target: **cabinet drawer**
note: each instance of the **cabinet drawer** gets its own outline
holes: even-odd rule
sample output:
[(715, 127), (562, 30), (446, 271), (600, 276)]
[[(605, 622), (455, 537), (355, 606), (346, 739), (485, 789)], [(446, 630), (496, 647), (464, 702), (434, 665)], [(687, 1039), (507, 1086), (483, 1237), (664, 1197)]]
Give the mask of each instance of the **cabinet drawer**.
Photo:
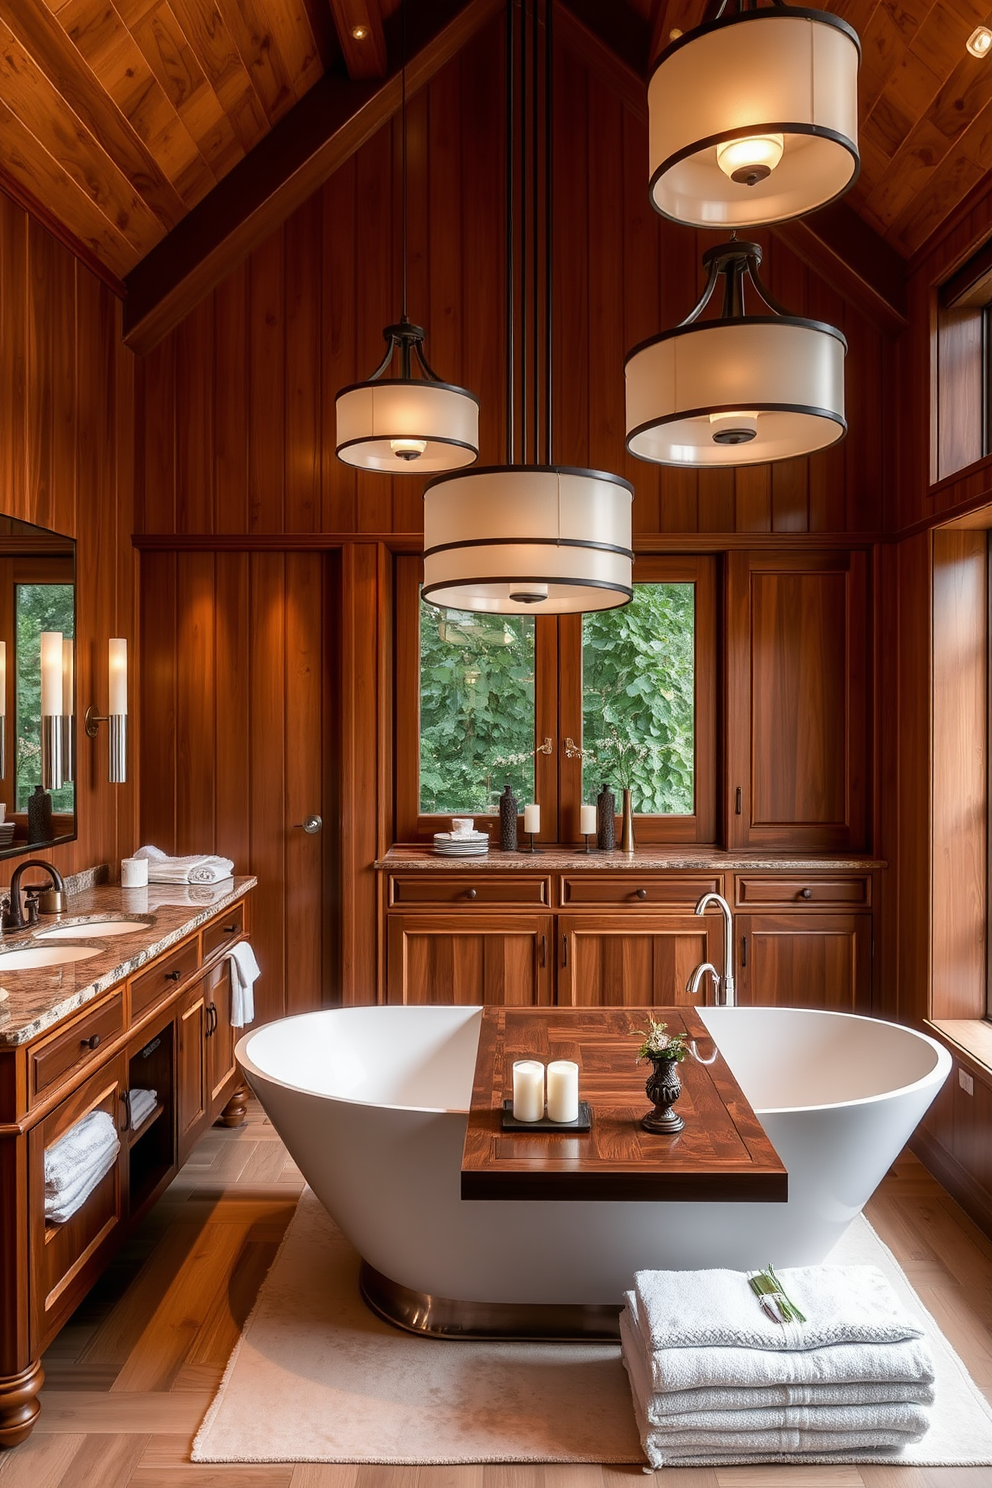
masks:
[(197, 937), (180, 945), (174, 950), (154, 963), (151, 968), (132, 979), (130, 983), (131, 1015), (132, 1021), (158, 999), (169, 993), (195, 972), (200, 963), (200, 958)]
[(206, 926), (202, 931), (203, 957), (204, 961), (224, 944), (231, 944), (244, 934), (244, 902), (240, 901), (229, 909), (224, 915)]
[(108, 1046), (124, 1029), (123, 996), (119, 991), (108, 1001), (78, 1018), (47, 1042), (29, 1052), (30, 1085), (32, 1097), (42, 1097), (55, 1082), (77, 1067), (81, 1068), (100, 1057), (101, 1046)]
[(549, 903), (549, 879), (541, 877), (525, 878), (515, 871), (490, 876), (423, 873), (390, 877), (389, 902), (391, 907), (408, 907), (430, 905), (518, 906), (525, 907), (543, 906)]
[(820, 877), (812, 874), (808, 876), (738, 876), (736, 883), (736, 903), (738, 908), (783, 907), (793, 905), (799, 908), (846, 906), (856, 907), (869, 906), (871, 902), (871, 877), (867, 875)]
[(607, 870), (572, 876), (564, 876), (561, 880), (561, 904), (570, 908), (607, 906), (644, 907), (654, 910), (671, 907), (680, 911), (693, 910), (701, 897), (708, 892), (721, 892), (722, 882), (718, 876), (652, 876), (631, 874), (625, 871)]

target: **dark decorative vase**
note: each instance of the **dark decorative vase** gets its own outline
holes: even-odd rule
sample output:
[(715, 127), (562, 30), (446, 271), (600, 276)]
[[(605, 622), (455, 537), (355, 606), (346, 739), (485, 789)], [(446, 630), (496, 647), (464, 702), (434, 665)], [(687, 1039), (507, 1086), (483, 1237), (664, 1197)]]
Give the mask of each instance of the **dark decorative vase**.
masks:
[(682, 1130), (685, 1124), (684, 1119), (673, 1110), (674, 1103), (679, 1099), (682, 1089), (678, 1072), (678, 1060), (653, 1057), (651, 1074), (646, 1082), (645, 1089), (647, 1096), (654, 1104), (654, 1109), (642, 1118), (641, 1126), (650, 1133), (673, 1134)]
[(27, 806), (27, 839), (29, 843), (43, 843), (53, 840), (53, 813), (51, 797), (39, 784), (28, 799)]
[(519, 805), (513, 793), (508, 781), (499, 799), (500, 841), (500, 848), (504, 851), (516, 851), (518, 846), (517, 837), (517, 828)]
[(597, 848), (602, 851), (612, 851), (615, 846), (615, 826), (616, 804), (614, 795), (605, 782), (597, 798)]

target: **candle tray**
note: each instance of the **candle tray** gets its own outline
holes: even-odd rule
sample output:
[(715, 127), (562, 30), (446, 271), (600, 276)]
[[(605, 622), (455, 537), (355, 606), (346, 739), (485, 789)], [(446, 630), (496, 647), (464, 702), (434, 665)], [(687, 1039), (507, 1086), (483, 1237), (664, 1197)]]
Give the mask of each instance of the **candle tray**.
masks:
[(575, 1122), (556, 1122), (544, 1117), (536, 1121), (520, 1121), (513, 1116), (513, 1099), (505, 1099), (503, 1103), (502, 1118), (502, 1130), (517, 1132), (586, 1132), (591, 1129), (592, 1119), (590, 1107), (586, 1101), (579, 1100), (579, 1116)]

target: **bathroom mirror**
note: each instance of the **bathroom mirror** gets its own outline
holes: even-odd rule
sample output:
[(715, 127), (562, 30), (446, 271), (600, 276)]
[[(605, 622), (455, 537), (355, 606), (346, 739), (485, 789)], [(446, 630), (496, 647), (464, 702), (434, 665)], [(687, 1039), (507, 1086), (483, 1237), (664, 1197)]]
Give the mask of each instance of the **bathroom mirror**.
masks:
[[(0, 802), (4, 810), (0, 827), (0, 857), (42, 850), (76, 837), (75, 612), (75, 542), (68, 537), (7, 516), (0, 516)], [(43, 634), (47, 676), (42, 680)]]

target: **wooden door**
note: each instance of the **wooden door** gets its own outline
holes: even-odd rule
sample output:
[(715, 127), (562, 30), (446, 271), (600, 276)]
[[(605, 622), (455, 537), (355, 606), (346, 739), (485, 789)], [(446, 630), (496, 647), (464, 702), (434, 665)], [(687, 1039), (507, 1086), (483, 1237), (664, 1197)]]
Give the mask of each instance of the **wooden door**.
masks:
[(789, 914), (775, 915), (737, 915), (735, 922), (738, 944), (738, 997), (739, 1003), (819, 1008), (847, 1012), (870, 1013), (871, 1005), (872, 917), (865, 913), (840, 915)]
[(857, 551), (836, 553), (728, 554), (727, 619), (727, 761), (726, 800), (728, 848), (762, 846), (849, 852), (867, 846), (869, 773), (870, 655), (867, 592), (867, 554)]
[(235, 1068), (234, 1045), (242, 1030), (235, 1031), (231, 1023), (231, 984), (230, 961), (226, 958), (206, 977), (206, 1010), (207, 1100), (211, 1119), (216, 1116), (225, 1104), (225, 1089)]
[(388, 1000), (392, 1003), (425, 1004), (501, 1004), (527, 1006), (551, 1003), (553, 919), (549, 916), (505, 916), (464, 913), (455, 915), (390, 915), (388, 929)]
[(206, 1047), (206, 1036), (208, 1024), (206, 979), (201, 979), (186, 994), (180, 1002), (176, 1023), (177, 1035), (176, 1090), (178, 1160), (181, 1164), (206, 1124), (209, 1101)]
[[(724, 953), (724, 922), (715, 916), (678, 915), (660, 916), (632, 915), (602, 916), (561, 916), (557, 921), (558, 1004), (572, 1006), (672, 1006), (688, 1002), (687, 984), (694, 968), (708, 960), (722, 973)], [(712, 1001), (712, 980), (708, 980), (698, 1001)]]

